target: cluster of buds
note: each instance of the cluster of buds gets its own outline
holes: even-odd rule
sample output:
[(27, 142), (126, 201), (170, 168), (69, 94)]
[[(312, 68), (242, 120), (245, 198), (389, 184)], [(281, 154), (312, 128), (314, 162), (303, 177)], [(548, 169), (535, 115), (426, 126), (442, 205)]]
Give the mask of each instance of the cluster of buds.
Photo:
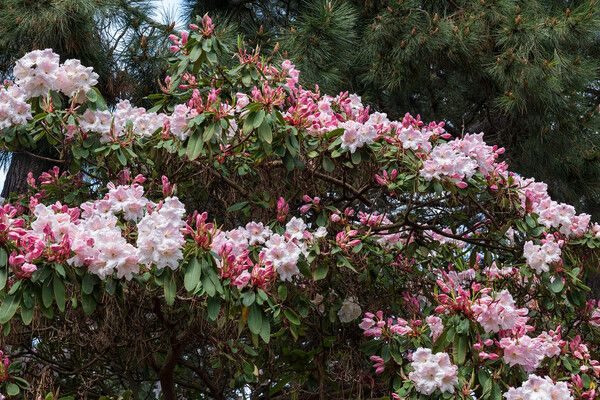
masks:
[(280, 197), (277, 204), (277, 218), (279, 222), (284, 222), (286, 219), (287, 215), (289, 211), (289, 204), (287, 204), (284, 198)]
[(255, 86), (252, 91), (252, 95), (254, 102), (260, 103), (264, 104), (267, 110), (270, 110), (272, 107), (282, 105), (284, 102), (286, 96), (286, 92), (284, 91), (283, 87), (279, 86), (274, 91), (266, 82), (260, 90)]
[(0, 382), (7, 381), (9, 377), (8, 370), (8, 368), (11, 363), (7, 356), (4, 356), (4, 352), (0, 350)]
[(264, 261), (264, 252), (259, 257), (259, 262), (253, 267), (251, 275), (251, 283), (253, 287), (259, 288), (264, 290), (270, 283), (274, 281), (276, 275), (275, 270), (271, 261)]
[(375, 178), (377, 182), (381, 185), (386, 186), (388, 186), (394, 181), (398, 174), (398, 171), (394, 168), (389, 175), (386, 169), (382, 171), (382, 176), (375, 174)]
[(26, 232), (22, 227), (25, 221), (22, 219), (13, 219), (19, 212), (19, 210), (10, 204), (6, 204), (0, 208), (0, 243), (5, 243), (8, 239), (15, 240), (25, 234)]
[[(193, 217), (189, 217), (185, 227), (182, 231), (185, 234), (191, 235), (194, 241), (198, 244), (200, 248), (207, 250), (211, 250), (212, 238), (219, 232), (213, 223), (207, 223), (208, 213), (204, 211), (201, 215), (196, 211)], [(195, 221), (195, 231), (190, 225), (194, 219)]]
[(173, 34), (169, 35), (169, 39), (175, 44), (169, 48), (173, 52), (177, 52), (181, 49), (180, 48), (186, 45), (188, 41), (189, 34), (187, 31), (183, 31), (182, 33), (181, 31), (181, 37), (179, 37)]
[[(60, 175), (59, 176), (60, 171), (60, 167), (56, 166), (51, 170), (47, 172), (42, 173), (42, 175), (38, 178), (42, 185), (53, 184), (57, 184), (60, 176), (64, 176), (69, 172), (65, 171)], [(29, 184), (29, 179), (28, 182)]]
[(173, 186), (172, 188), (168, 178), (167, 177), (163, 175), (161, 179), (163, 186), (162, 191), (164, 198), (170, 197), (172, 195), (174, 188)]
[(336, 243), (342, 250), (346, 250), (357, 245), (361, 243), (360, 239), (351, 239), (358, 234), (358, 230), (351, 230), (349, 231), (343, 231), (339, 232), (336, 236)]
[(320, 197), (316, 197), (312, 198), (308, 195), (304, 195), (303, 197), (303, 201), (307, 203), (300, 208), (300, 212), (305, 215), (313, 206), (313, 205), (318, 209), (316, 210), (320, 210), (321, 206), (320, 205)]
[(364, 330), (364, 335), (368, 337), (372, 336), (377, 338), (379, 337), (390, 336), (392, 333), (403, 336), (413, 331), (413, 327), (417, 327), (423, 324), (421, 320), (411, 320), (410, 323), (401, 318), (394, 319), (390, 318), (384, 320), (382, 311), (377, 311), (375, 315), (369, 312), (365, 313), (365, 317), (359, 325), (360, 328)]

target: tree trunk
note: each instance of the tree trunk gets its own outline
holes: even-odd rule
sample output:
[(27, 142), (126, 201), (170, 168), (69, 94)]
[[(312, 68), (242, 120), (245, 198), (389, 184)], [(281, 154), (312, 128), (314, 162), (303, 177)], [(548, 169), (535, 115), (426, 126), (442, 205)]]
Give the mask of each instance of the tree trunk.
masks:
[(51, 162), (37, 158), (24, 153), (13, 152), (11, 156), (11, 161), (4, 184), (1, 195), (4, 198), (8, 198), (11, 192), (18, 194), (26, 193), (28, 188), (27, 181), (27, 177), (29, 172), (33, 173), (34, 178), (38, 178), (42, 173), (51, 169), (55, 165)]
[(588, 280), (586, 283), (591, 289), (591, 290), (588, 294), (588, 299), (593, 299), (597, 301), (600, 300), (600, 271), (597, 271), (595, 276), (588, 278)]

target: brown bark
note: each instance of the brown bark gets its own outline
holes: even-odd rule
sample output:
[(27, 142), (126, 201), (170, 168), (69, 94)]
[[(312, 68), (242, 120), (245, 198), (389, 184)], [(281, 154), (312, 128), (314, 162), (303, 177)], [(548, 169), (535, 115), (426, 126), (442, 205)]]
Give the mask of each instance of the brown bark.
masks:
[(13, 192), (17, 194), (21, 194), (26, 192), (28, 188), (27, 181), (27, 174), (31, 171), (36, 179), (43, 173), (51, 169), (54, 165), (52, 162), (45, 160), (23, 153), (13, 152), (10, 165), (6, 177), (2, 191), (1, 196), (8, 199), (10, 193)]

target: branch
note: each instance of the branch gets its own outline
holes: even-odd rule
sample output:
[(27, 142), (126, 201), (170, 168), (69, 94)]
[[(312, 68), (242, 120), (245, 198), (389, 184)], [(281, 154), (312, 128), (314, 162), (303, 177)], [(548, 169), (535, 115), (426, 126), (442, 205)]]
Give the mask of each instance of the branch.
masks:
[(33, 157), (47, 161), (54, 163), (63, 163), (67, 162), (65, 160), (61, 160), (55, 159), (50, 158), (34, 154), (26, 150), (21, 150), (17, 152), (19, 152), (27, 154)]
[[(219, 173), (214, 167), (210, 166), (209, 165), (208, 171), (214, 176), (222, 180), (227, 184), (238, 191), (239, 192), (243, 195), (249, 198), (250, 194), (246, 189), (245, 189), (229, 178)], [(198, 162), (194, 162), (195, 164), (200, 165), (206, 165)]]
[(214, 383), (213, 378), (208, 375), (203, 369), (198, 367), (192, 363), (182, 358), (179, 363), (188, 368), (198, 375), (201, 379), (208, 387), (210, 391), (211, 396), (218, 400), (225, 400), (225, 398)]
[(370, 207), (374, 206), (371, 201), (362, 195), (361, 191), (368, 189), (368, 186), (359, 190), (356, 189), (351, 185), (331, 176), (315, 171), (311, 171), (314, 175), (321, 179), (338, 185), (344, 188), (354, 194), (356, 198), (360, 199), (362, 202)]

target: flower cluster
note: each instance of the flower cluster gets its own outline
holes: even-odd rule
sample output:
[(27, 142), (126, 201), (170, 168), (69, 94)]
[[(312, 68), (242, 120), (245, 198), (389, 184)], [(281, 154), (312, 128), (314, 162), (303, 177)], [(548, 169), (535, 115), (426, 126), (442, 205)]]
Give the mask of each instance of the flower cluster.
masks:
[[(100, 134), (100, 143), (114, 142), (122, 138), (131, 139), (126, 136), (132, 136), (149, 137), (169, 120), (165, 114), (147, 113), (145, 109), (141, 107), (135, 107), (130, 104), (128, 100), (122, 100), (117, 105), (114, 114), (107, 110), (103, 111), (93, 111), (89, 109), (85, 111), (79, 125), (82, 132), (86, 133), (93, 132)], [(174, 114), (174, 119), (178, 118), (177, 114)]]
[(564, 400), (573, 400), (566, 382), (555, 382), (549, 377), (542, 378), (534, 374), (529, 376), (527, 381), (523, 383), (521, 387), (517, 388), (510, 388), (504, 395), (505, 400), (534, 400), (541, 399)]
[[(412, 332), (412, 329), (407, 321), (401, 318), (394, 319), (390, 318), (384, 320), (382, 311), (378, 311), (374, 314), (367, 312), (359, 325), (359, 327), (365, 331), (364, 334), (367, 337), (372, 336), (377, 338), (385, 335), (389, 333), (393, 333), (402, 336)], [(410, 321), (420, 326), (421, 321)]]
[(31, 106), (26, 102), (25, 91), (18, 86), (14, 85), (10, 85), (6, 87), (0, 87), (0, 130), (9, 127), (13, 124), (18, 125), (26, 124), (28, 120), (32, 119)]
[(544, 358), (549, 357), (553, 357), (560, 354), (560, 334), (550, 335), (544, 331), (539, 337), (532, 338), (521, 331), (510, 337), (505, 337), (500, 340), (498, 345), (504, 350), (504, 361), (511, 366), (520, 365), (527, 371), (533, 371), (540, 366)]
[(529, 311), (527, 308), (517, 309), (514, 301), (510, 293), (506, 289), (499, 293), (493, 293), (492, 296), (485, 294), (481, 296), (471, 308), (477, 320), (488, 333), (511, 329), (518, 325), (523, 327), (528, 319), (526, 316)]
[(15, 83), (24, 90), (25, 95), (25, 99), (47, 95), (50, 90), (60, 91), (69, 97), (73, 97), (77, 92), (84, 94), (81, 99), (85, 99), (85, 95), (97, 82), (98, 74), (94, 73), (92, 67), (85, 67), (77, 60), (67, 60), (64, 64), (60, 65), (60, 57), (50, 49), (36, 50), (28, 53), (23, 57), (17, 61), (13, 73), (16, 79)]
[[(186, 210), (176, 197), (169, 197), (155, 205), (143, 196), (144, 190), (139, 184), (135, 183), (129, 186), (108, 184), (109, 193), (103, 198), (94, 202), (84, 203), (78, 208), (70, 208), (59, 203), (49, 206), (38, 204), (32, 200), (34, 218), (28, 231), (21, 228), (14, 229), (9, 233), (23, 253), (12, 252), (11, 265), (20, 271), (19, 278), (29, 277), (36, 270), (35, 263), (42, 259), (57, 262), (67, 262), (78, 267), (85, 267), (92, 273), (104, 279), (116, 271), (118, 278), (124, 277), (130, 279), (140, 271), (140, 264), (154, 264), (158, 268), (177, 268), (182, 257), (182, 248), (185, 242), (181, 230), (184, 225), (183, 216)], [(127, 225), (124, 230), (121, 226), (120, 217), (133, 223), (137, 231), (137, 248), (127, 239)], [(11, 225), (22, 226), (22, 220), (17, 220)]]
[(523, 207), (527, 213), (534, 213), (539, 215), (538, 222), (548, 228), (556, 228), (564, 235), (580, 236), (587, 231), (591, 220), (591, 216), (585, 213), (577, 215), (573, 206), (566, 204), (553, 201), (550, 197), (547, 191), (547, 184), (541, 182), (537, 182), (532, 178), (524, 179), (514, 174), (515, 184), (521, 188), (519, 194), (521, 201)]
[[(292, 217), (286, 225), (285, 235), (274, 233), (269, 227), (265, 227), (263, 223), (251, 222), (247, 223), (245, 227), (241, 227), (228, 231), (220, 231), (213, 238), (211, 246), (212, 250), (218, 253), (225, 251), (228, 257), (233, 257), (231, 263), (239, 256), (243, 257), (236, 261), (236, 265), (241, 266), (234, 269), (235, 273), (230, 272), (224, 273), (235, 281), (240, 290), (248, 281), (244, 278), (250, 273), (246, 270), (252, 264), (244, 253), (249, 246), (259, 247), (259, 258), (261, 263), (274, 269), (282, 281), (291, 281), (299, 272), (297, 264), (301, 255), (306, 255), (309, 243), (326, 235), (326, 230), (322, 227), (313, 232), (309, 231), (304, 221), (296, 217)], [(223, 269), (227, 266), (223, 263), (218, 262), (222, 271), (220, 275), (224, 276)], [(240, 280), (235, 280), (240, 275), (245, 276)]]
[(559, 241), (555, 241), (553, 236), (548, 235), (545, 240), (542, 240), (542, 245), (537, 245), (530, 241), (526, 242), (523, 249), (523, 255), (527, 261), (528, 264), (531, 268), (535, 269), (538, 274), (549, 271), (549, 267), (551, 263), (559, 262), (560, 260), (561, 251), (560, 246), (563, 242)]
[(423, 348), (418, 348), (412, 355), (412, 367), (414, 371), (410, 372), (409, 377), (414, 383), (416, 390), (428, 396), (438, 389), (442, 392), (454, 393), (455, 387), (458, 383), (458, 367), (451, 364), (448, 354), (443, 352), (432, 354), (431, 349)]
[(182, 218), (185, 213), (185, 206), (175, 197), (167, 197), (164, 201), (160, 203), (150, 212), (143, 217), (138, 224), (138, 233), (137, 244), (139, 251), (140, 259), (140, 263), (145, 264), (155, 264), (157, 268), (161, 268), (168, 267), (175, 271), (179, 266), (179, 262), (183, 257), (182, 247), (186, 243), (181, 230), (184, 226), (184, 222)]
[(464, 139), (457, 139), (448, 143), (443, 143), (435, 146), (429, 155), (429, 159), (424, 161), (420, 174), (425, 180), (441, 179), (445, 177), (456, 183), (460, 187), (466, 187), (464, 180), (470, 178), (479, 170), (485, 175), (494, 170), (495, 160), (502, 151), (502, 149), (485, 145), (481, 135), (465, 135)]

